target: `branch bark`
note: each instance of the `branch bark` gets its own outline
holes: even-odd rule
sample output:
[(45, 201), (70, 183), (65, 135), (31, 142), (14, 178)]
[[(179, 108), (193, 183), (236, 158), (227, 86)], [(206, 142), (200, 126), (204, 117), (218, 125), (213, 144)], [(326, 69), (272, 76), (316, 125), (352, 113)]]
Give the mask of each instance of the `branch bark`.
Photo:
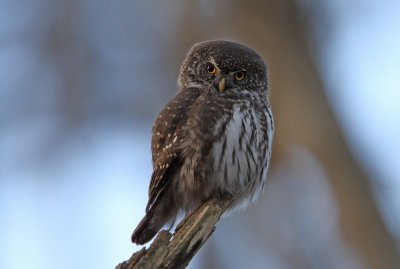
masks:
[(229, 206), (234, 198), (229, 198), (222, 200), (213, 198), (205, 203), (200, 207), (184, 219), (176, 228), (174, 236), (166, 230), (161, 231), (148, 249), (144, 248), (133, 254), (130, 259), (119, 264), (115, 269), (133, 269), (160, 268), (167, 269), (172, 268), (176, 269), (185, 268), (193, 257), (215, 230), (215, 226), (221, 216)]

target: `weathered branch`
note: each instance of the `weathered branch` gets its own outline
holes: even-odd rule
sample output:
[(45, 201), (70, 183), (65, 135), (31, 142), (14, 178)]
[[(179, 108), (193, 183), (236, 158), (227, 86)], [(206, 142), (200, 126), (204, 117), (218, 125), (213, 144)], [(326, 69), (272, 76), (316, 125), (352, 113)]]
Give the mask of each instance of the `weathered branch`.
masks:
[(232, 198), (223, 200), (212, 199), (208, 201), (183, 220), (181, 222), (176, 229), (174, 236), (165, 230), (161, 231), (148, 249), (144, 248), (133, 254), (129, 260), (118, 265), (115, 269), (132, 269), (161, 268), (165, 269), (172, 268), (176, 269), (185, 268), (193, 257), (215, 230), (215, 226), (218, 221), (233, 199)]

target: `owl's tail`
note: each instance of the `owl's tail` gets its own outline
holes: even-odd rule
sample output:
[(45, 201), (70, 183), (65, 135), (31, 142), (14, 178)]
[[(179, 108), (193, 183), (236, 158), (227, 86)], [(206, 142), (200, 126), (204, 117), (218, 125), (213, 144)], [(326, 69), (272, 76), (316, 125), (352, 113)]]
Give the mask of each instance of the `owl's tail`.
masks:
[(159, 222), (155, 221), (152, 217), (152, 212), (148, 212), (145, 216), (141, 221), (134, 231), (131, 238), (132, 242), (138, 244), (142, 245), (146, 243), (152, 239), (161, 228), (162, 227), (164, 223), (159, 221)]

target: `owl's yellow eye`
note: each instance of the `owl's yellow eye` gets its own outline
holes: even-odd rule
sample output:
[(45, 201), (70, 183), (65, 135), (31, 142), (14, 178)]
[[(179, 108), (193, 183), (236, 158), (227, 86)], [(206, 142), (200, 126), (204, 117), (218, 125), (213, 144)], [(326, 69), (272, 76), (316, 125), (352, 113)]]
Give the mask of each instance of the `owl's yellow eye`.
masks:
[(214, 74), (216, 72), (216, 68), (210, 63), (209, 63), (206, 68), (208, 73), (210, 74)]
[(239, 72), (235, 74), (236, 81), (237, 80), (243, 80), (243, 79), (245, 76), (244, 72)]

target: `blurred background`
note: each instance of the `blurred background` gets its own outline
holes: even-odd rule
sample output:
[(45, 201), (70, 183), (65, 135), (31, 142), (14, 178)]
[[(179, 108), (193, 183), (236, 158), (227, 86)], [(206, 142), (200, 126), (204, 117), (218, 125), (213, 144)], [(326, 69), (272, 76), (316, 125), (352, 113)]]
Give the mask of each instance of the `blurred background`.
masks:
[(18, 0), (1, 0), (0, 5), (0, 268), (113, 268), (141, 248), (130, 243), (130, 234), (144, 214), (149, 180), (152, 172), (150, 142), (152, 123), (162, 107), (177, 91), (176, 81), (180, 65), (192, 43), (212, 39), (225, 39), (243, 42), (260, 53), (269, 64), (272, 95), (272, 105), (276, 126), (272, 163), (266, 190), (259, 202), (247, 210), (220, 221), (214, 234), (190, 264), (189, 268), (275, 268), (400, 268), (400, 51), (400, 1), (392, 0), (375, 1), (347, 0), (190, 1)]

